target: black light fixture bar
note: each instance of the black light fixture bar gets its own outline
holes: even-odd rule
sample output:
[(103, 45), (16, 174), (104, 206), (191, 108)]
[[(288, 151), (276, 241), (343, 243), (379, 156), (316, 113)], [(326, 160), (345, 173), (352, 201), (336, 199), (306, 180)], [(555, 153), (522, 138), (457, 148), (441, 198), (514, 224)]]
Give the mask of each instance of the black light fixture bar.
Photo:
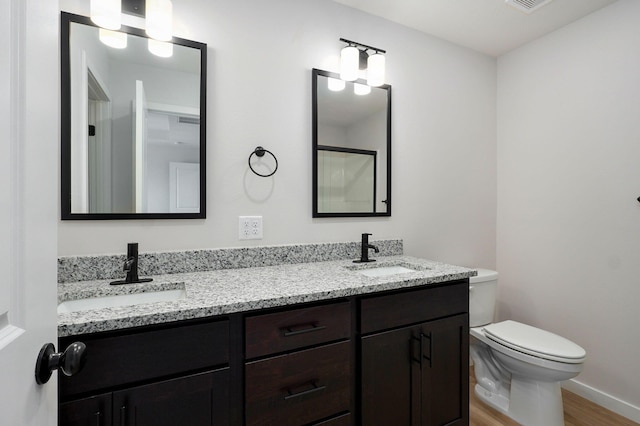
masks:
[(339, 39), (339, 40), (348, 44), (352, 46), (354, 46), (364, 48), (368, 50), (372, 50), (376, 52), (377, 53), (386, 53), (386, 51), (382, 49), (371, 46), (366, 45), (361, 43), (349, 40), (342, 38)]

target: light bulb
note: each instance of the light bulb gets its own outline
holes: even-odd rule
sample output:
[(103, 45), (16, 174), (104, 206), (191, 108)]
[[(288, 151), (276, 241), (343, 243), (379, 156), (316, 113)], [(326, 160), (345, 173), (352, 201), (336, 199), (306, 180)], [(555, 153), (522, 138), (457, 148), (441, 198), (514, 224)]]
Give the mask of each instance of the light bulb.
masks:
[(371, 92), (371, 88), (370, 86), (358, 83), (354, 83), (354, 93), (357, 95), (367, 95)]
[(359, 64), (359, 50), (355, 47), (351, 46), (347, 46), (341, 50), (340, 67), (340, 79), (347, 81), (353, 81), (358, 78)]
[(330, 77), (328, 77), (328, 89), (331, 91), (340, 91), (344, 89), (346, 85), (345, 81), (338, 79)]
[(146, 32), (149, 37), (159, 41), (171, 41), (172, 37), (172, 25), (173, 21), (172, 12), (172, 4), (171, 0), (146, 0), (145, 6), (146, 20)]
[(126, 33), (99, 28), (99, 40), (104, 44), (110, 47), (119, 49), (123, 49), (127, 47), (127, 35)]
[(172, 56), (173, 52), (173, 43), (164, 42), (152, 39), (148, 39), (148, 50), (153, 54), (157, 56), (166, 58)]
[(369, 56), (368, 60), (367, 81), (368, 85), (376, 87), (384, 84), (385, 80), (385, 56), (379, 53), (375, 53), (374, 55)]
[(91, 0), (90, 5), (90, 16), (92, 21), (97, 25), (103, 28), (111, 30), (118, 30), (121, 26), (121, 0)]

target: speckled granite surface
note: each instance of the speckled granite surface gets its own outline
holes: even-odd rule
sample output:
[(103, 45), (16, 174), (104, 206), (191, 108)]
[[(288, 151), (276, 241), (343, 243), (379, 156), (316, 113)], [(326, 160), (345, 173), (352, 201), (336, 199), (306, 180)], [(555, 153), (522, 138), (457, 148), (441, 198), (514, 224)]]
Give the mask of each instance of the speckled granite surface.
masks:
[[(466, 278), (476, 275), (476, 270), (405, 256), (395, 256), (381, 257), (375, 256), (379, 261), (369, 264), (355, 264), (350, 260), (340, 260), (244, 268), (228, 269), (160, 275), (154, 277), (154, 283), (119, 286), (110, 286), (108, 280), (68, 283), (59, 283), (59, 301), (86, 297), (90, 295), (100, 296), (143, 291), (156, 291), (166, 286), (172, 288), (183, 283), (187, 296), (180, 300), (133, 305), (67, 313), (58, 315), (58, 328), (59, 336), (89, 333), (226, 314), (294, 304), (431, 284)], [(359, 273), (356, 269), (399, 265), (412, 268), (415, 272), (376, 277), (368, 277)], [(354, 258), (351, 254), (340, 258)]]
[[(324, 243), (218, 249), (171, 252), (144, 253), (144, 247), (140, 245), (139, 266), (139, 276), (156, 275), (256, 267), (317, 262), (345, 259), (355, 259), (360, 257), (360, 242), (341, 242), (337, 243)], [(127, 247), (123, 247), (123, 254), (87, 256), (67, 256), (58, 258), (58, 283), (81, 281), (124, 278), (123, 267)], [(403, 255), (403, 241), (399, 239), (371, 240), (380, 250), (379, 256)]]

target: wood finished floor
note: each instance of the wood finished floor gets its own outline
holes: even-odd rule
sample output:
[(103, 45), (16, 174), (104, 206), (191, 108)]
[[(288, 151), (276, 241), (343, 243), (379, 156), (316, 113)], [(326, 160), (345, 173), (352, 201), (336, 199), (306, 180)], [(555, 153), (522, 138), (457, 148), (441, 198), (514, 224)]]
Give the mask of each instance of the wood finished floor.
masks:
[[(564, 409), (565, 426), (638, 426), (639, 424), (595, 404), (575, 394), (562, 389)], [(474, 389), (476, 382), (473, 372), (473, 367), (470, 367), (470, 426), (518, 426), (518, 423), (506, 416), (491, 408), (479, 401), (475, 394)]]

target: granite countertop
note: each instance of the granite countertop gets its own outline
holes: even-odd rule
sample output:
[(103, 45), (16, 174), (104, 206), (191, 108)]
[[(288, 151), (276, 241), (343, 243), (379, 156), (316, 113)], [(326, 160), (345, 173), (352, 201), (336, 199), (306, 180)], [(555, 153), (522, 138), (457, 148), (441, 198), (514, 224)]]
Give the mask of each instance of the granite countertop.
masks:
[[(350, 296), (438, 283), (476, 276), (476, 270), (408, 256), (377, 257), (377, 263), (356, 264), (349, 260), (306, 263), (159, 275), (153, 276), (152, 283), (111, 286), (107, 280), (58, 283), (58, 302), (84, 298), (183, 288), (187, 297), (177, 300), (63, 313), (58, 315), (58, 333), (60, 337), (213, 316)], [(355, 270), (359, 269), (394, 265), (405, 266), (417, 271), (377, 277), (368, 277)]]

